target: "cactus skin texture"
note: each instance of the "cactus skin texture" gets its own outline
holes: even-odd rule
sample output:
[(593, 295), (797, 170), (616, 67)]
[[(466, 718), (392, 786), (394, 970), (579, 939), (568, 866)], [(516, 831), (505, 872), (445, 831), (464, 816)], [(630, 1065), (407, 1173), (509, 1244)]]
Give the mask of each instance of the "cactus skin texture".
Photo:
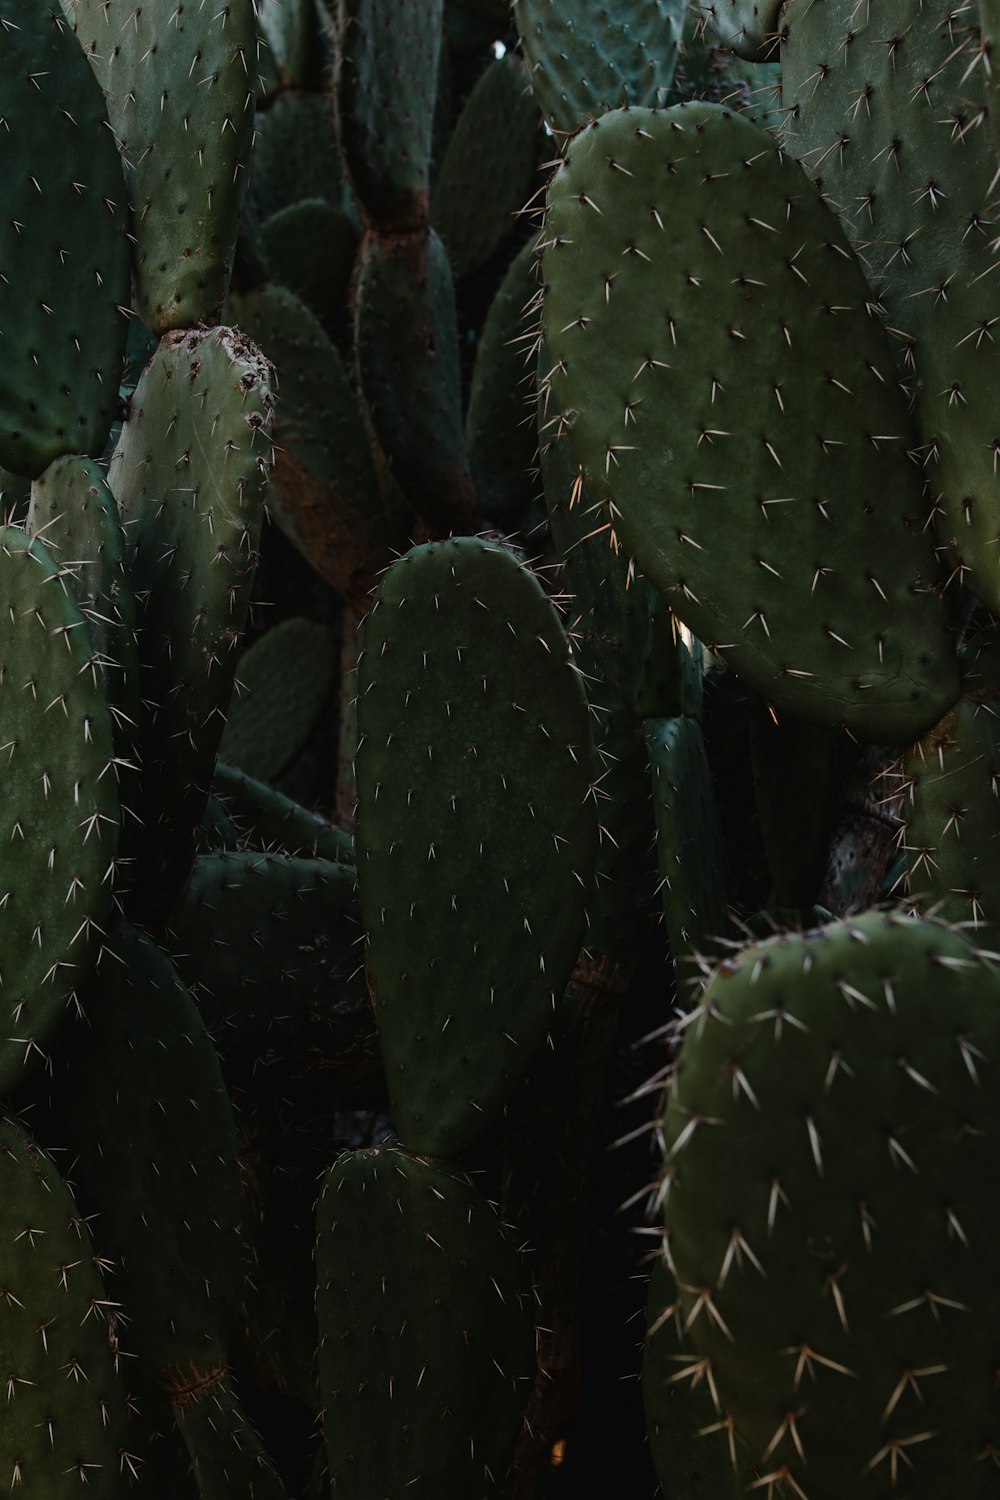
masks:
[(883, 332), (869, 308), (870, 295), (837, 220), (766, 132), (717, 106), (691, 103), (662, 112), (617, 110), (577, 137), (550, 188), (543, 270), (545, 334), (553, 363), (552, 386), (560, 408), (574, 417), (569, 437), (598, 500), (609, 494), (620, 515), (620, 533), (642, 570), (684, 622), (774, 706), (882, 742), (904, 742), (934, 722), (957, 697), (957, 672), (940, 600), (932, 591), (937, 569), (919, 471), (906, 457), (912, 433)]
[(934, 500), (937, 532), (968, 569), (967, 581), (989, 608), (1000, 609), (1000, 476), (994, 393), (1000, 373), (995, 336), (994, 247), (996, 111), (990, 97), (990, 56), (980, 37), (978, 6), (883, 4), (849, 8), (829, 0), (793, 0), (782, 16), (783, 139), (840, 215), (891, 331), (901, 378), (912, 391), (920, 457)]
[(125, 1396), (118, 1378), (115, 1338), (109, 1323), (116, 1305), (105, 1288), (87, 1223), (53, 1165), (15, 1121), (0, 1119), (0, 1194), (4, 1207), (4, 1232), (0, 1239), (0, 1268), (4, 1305), (0, 1352), (9, 1385), (0, 1437), (0, 1470), (11, 1490), (42, 1500), (66, 1500), (84, 1493), (92, 1500), (115, 1500), (128, 1491), (128, 1474), (136, 1469), (128, 1448)]
[(273, 411), (269, 365), (254, 345), (234, 329), (219, 328), (165, 335), (136, 388), (125, 425), (110, 464), (109, 481), (120, 508), (129, 543), (128, 570), (137, 599), (145, 754), (139, 792), (141, 827), (131, 826), (129, 850), (140, 862), (144, 884), (157, 916), (187, 871), (223, 730), (256, 563)]
[(59, 1024), (69, 992), (87, 977), (112, 908), (111, 879), (119, 846), (120, 810), (113, 768), (113, 732), (85, 622), (64, 579), (43, 547), (18, 528), (0, 529), (0, 664), (0, 740), (5, 752), (0, 788), (0, 837), (4, 845), (0, 933), (3, 978), (4, 1032), (0, 1045), (0, 1087), (6, 1094), (26, 1070), (44, 1058), (43, 1049)]
[(806, 1500), (840, 1500), (848, 1492), (885, 1498), (903, 1492), (912, 1500), (995, 1495), (1000, 1423), (995, 1391), (998, 1339), (992, 1309), (1000, 1255), (1000, 1212), (993, 1186), (1000, 1117), (1000, 975), (954, 929), (892, 913), (868, 913), (804, 935), (787, 934), (744, 950), (717, 971), (688, 1021), (663, 1123), (666, 1152), (664, 1217), (680, 1312), (695, 1355), (689, 1374), (710, 1370), (719, 1401), (769, 1481)]
[(629, 105), (657, 106), (665, 103), (676, 64), (685, 6), (677, 0), (643, 0), (639, 4), (581, 7), (566, 0), (515, 0), (514, 11), (530, 73), (531, 85), (548, 124), (557, 137), (571, 134), (605, 111)]
[(387, 573), (366, 624), (358, 678), (358, 875), (371, 978), (394, 1122), (405, 1145), (424, 1154), (455, 1156), (496, 1116), (540, 1045), (580, 948), (596, 853), (597, 821), (588, 792), (594, 774), (587, 705), (558, 617), (534, 577), (501, 547), (465, 537), (412, 550)]
[(74, 452), (100, 456), (111, 426), (125, 349), (129, 295), (128, 249), (125, 234), (125, 187), (102, 96), (56, 4), (4, 0), (0, 5), (0, 175), (4, 183), (3, 213), (0, 217), (0, 334), (4, 351), (0, 369), (0, 466), (35, 479), (55, 459)]
[(256, 43), (253, 0), (228, 0), (224, 6), (175, 4), (175, 0), (146, 0), (138, 7), (129, 0), (63, 0), (107, 100), (110, 122), (123, 153), (135, 251), (136, 307), (146, 325), (157, 334), (219, 320), (228, 288), (240, 214), (248, 185), (253, 126)]
[(391, 1146), (345, 1155), (326, 1173), (317, 1209), (317, 1309), (320, 1326), (319, 1364), (331, 1490), (341, 1500), (402, 1500), (408, 1491), (470, 1500), (493, 1500), (499, 1493), (521, 1424), (521, 1414), (534, 1364), (534, 1331), (525, 1273), (492, 1208), (460, 1177)]

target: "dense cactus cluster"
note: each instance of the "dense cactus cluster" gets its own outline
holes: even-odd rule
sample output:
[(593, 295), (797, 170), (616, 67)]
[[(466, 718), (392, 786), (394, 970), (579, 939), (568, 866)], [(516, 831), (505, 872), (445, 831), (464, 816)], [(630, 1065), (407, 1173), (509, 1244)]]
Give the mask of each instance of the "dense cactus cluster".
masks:
[[(930, 1500), (1000, 1494), (996, 1070), (1000, 1060), (998, 627), (1000, 538), (993, 213), (999, 188), (994, 6), (847, 0), (661, 0), (594, 7), (568, 0), (142, 0), (0, 0), (0, 1175), (0, 1348), (7, 1387), (0, 1480), (25, 1495), (260, 1500), (582, 1500), (594, 1493)], [(609, 1099), (633, 1114), (619, 1170), (607, 1165)], [(635, 1238), (608, 1266), (607, 1192)], [(593, 1467), (596, 1430), (612, 1438), (613, 1480)]]

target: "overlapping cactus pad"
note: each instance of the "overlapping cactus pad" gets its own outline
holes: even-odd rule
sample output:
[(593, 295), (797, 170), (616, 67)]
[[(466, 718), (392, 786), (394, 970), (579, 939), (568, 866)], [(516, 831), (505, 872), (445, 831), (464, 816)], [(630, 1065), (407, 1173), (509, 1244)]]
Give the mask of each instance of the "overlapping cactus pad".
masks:
[(745, 950), (718, 970), (688, 1024), (665, 1116), (665, 1222), (694, 1378), (701, 1360), (755, 1463), (807, 1500), (841, 1500), (847, 1493), (928, 1500), (950, 1493), (980, 1498), (995, 1494), (1000, 1427), (994, 1380), (1000, 1346), (994, 1313), (1000, 1215), (993, 1186), (1000, 1121), (996, 1075), (1000, 1055), (1000, 971), (956, 931), (901, 915), (871, 913), (803, 936), (787, 935)]
[(3, 184), (0, 242), (0, 465), (33, 479), (55, 458), (72, 453), (100, 454), (112, 422), (127, 333), (128, 251), (125, 235), (125, 187), (101, 92), (82, 58), (57, 1), (25, 5), (19, 0), (4, 0), (0, 7), (0, 174)]
[(548, 287), (543, 315), (555, 393), (572, 422), (571, 439), (589, 481), (613, 498), (626, 543), (677, 614), (770, 701), (878, 740), (902, 740), (930, 724), (956, 698), (957, 683), (935, 584), (936, 566), (920, 472), (906, 457), (914, 435), (869, 291), (837, 221), (793, 161), (783, 158), (770, 135), (718, 106), (691, 104), (660, 113), (636, 110), (613, 112), (575, 139), (550, 190), (543, 277)]
[(594, 776), (586, 701), (558, 617), (535, 579), (502, 546), (466, 537), (413, 550), (388, 572), (367, 622), (358, 685), (358, 875), (371, 974), (394, 1119), (404, 1142), (415, 1150), (451, 1155), (480, 1133), (516, 1085), (542, 1040), (580, 947), (596, 849), (597, 815), (587, 792)]

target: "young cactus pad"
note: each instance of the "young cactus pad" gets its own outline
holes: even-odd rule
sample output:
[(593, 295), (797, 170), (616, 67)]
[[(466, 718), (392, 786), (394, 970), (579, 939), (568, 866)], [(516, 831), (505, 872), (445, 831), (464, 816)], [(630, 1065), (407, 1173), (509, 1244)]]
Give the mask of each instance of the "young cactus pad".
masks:
[(755, 1462), (801, 1500), (842, 1500), (847, 1494), (929, 1500), (952, 1494), (979, 1500), (996, 1495), (1000, 1424), (995, 1385), (1000, 1349), (994, 1303), (1000, 1260), (1000, 1209), (995, 1188), (1000, 1106), (1000, 974), (954, 929), (892, 913), (870, 913), (808, 934), (785, 935), (746, 949), (718, 969), (687, 1025), (664, 1119), (666, 1228), (685, 1329)]
[(368, 617), (358, 674), (357, 843), (362, 915), (393, 1118), (404, 1143), (423, 1154), (451, 1155), (460, 1151), (497, 1115), (541, 1043), (584, 936), (584, 911), (593, 878), (598, 820), (588, 790), (594, 778), (587, 703), (558, 617), (535, 578), (499, 545), (465, 537), (414, 549), (388, 571)]
[(880, 741), (903, 741), (932, 724), (957, 697), (957, 672), (935, 583), (936, 564), (919, 469), (906, 458), (912, 431), (883, 331), (870, 308), (871, 296), (836, 217), (766, 132), (717, 105), (691, 104), (663, 111), (631, 110), (609, 114), (575, 139), (550, 189), (543, 279), (548, 286), (543, 316), (557, 402), (572, 417), (571, 440), (598, 500), (608, 493), (621, 516), (620, 532), (641, 568), (684, 622), (773, 704)]

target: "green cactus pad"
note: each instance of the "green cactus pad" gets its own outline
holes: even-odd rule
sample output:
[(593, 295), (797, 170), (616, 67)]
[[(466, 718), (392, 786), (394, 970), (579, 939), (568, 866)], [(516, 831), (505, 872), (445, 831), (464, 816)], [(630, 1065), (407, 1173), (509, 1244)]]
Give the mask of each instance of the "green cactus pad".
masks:
[(498, 1495), (514, 1450), (534, 1368), (534, 1331), (525, 1273), (492, 1208), (461, 1178), (390, 1146), (344, 1156), (326, 1174), (317, 1210), (317, 1308), (321, 1336), (319, 1359), (331, 1491), (341, 1500), (363, 1500), (416, 1493), (481, 1500)]
[(427, 223), (431, 142), (444, 0), (338, 0), (338, 43), (334, 93), (340, 139), (352, 186), (366, 219), (387, 231), (406, 231)]
[(343, 205), (345, 191), (342, 164), (338, 149), (330, 103), (325, 94), (289, 91), (281, 93), (258, 118), (254, 147), (252, 196), (263, 221), (303, 199), (320, 198), (335, 207)]
[(970, 568), (969, 582), (989, 608), (1000, 608), (1000, 452), (993, 392), (1000, 377), (993, 288), (996, 260), (992, 222), (997, 158), (990, 130), (989, 55), (980, 42), (978, 5), (954, 11), (939, 5), (911, 7), (896, 0), (845, 14), (842, 4), (794, 0), (784, 11), (782, 57), (783, 100), (787, 113), (784, 140), (838, 211), (894, 335), (901, 377), (912, 387), (921, 458), (935, 498), (937, 531)]
[(745, 1447), (737, 1446), (729, 1415), (721, 1409), (713, 1385), (712, 1369), (693, 1351), (684, 1336), (678, 1288), (665, 1259), (658, 1255), (651, 1276), (647, 1307), (647, 1325), (642, 1364), (642, 1389), (651, 1457), (666, 1495), (672, 1492), (685, 1500), (743, 1500), (758, 1477), (745, 1462)]
[(75, 29), (107, 98), (110, 122), (124, 159), (135, 251), (136, 309), (149, 328), (156, 333), (218, 322), (227, 292), (241, 208), (249, 179), (255, 102), (256, 42), (254, 0), (226, 0), (226, 5), (180, 5), (167, 0), (69, 0)]
[(257, 0), (256, 6), (260, 27), (273, 55), (282, 86), (286, 88), (323, 90), (330, 59), (327, 33), (321, 22), (317, 0)]
[(4, 181), (0, 247), (0, 464), (19, 475), (35, 478), (55, 459), (74, 452), (100, 456), (113, 420), (126, 339), (129, 284), (125, 191), (121, 166), (108, 125), (105, 103), (56, 2), (0, 0), (0, 180)]
[(419, 515), (440, 534), (471, 529), (475, 518), (475, 499), (464, 440), (458, 334), (454, 291), (448, 257), (437, 235), (432, 231), (384, 239), (368, 237), (362, 246), (357, 281), (355, 335), (361, 391), (373, 429), (399, 483)]
[(239, 1297), (239, 1190), (235, 1128), (217, 1057), (195, 1005), (168, 958), (136, 930), (122, 926), (109, 938), (99, 969), (80, 995), (84, 1021), (70, 1028), (53, 1062), (52, 1105), (74, 1148), (74, 1180), (82, 1212), (96, 1215), (97, 1248), (117, 1265), (115, 1291), (129, 1320), (127, 1345), (143, 1372), (182, 1399), (225, 1367), (228, 1340)]
[(535, 473), (538, 442), (534, 419), (533, 356), (537, 319), (532, 317), (539, 293), (534, 235), (515, 255), (492, 301), (477, 344), (465, 424), (466, 444), (480, 508), (485, 516), (503, 526), (513, 524), (533, 497), (537, 484)]
[(179, 972), (197, 997), (202, 1017), (215, 1038), (231, 1082), (243, 1084), (273, 1076), (275, 1088), (285, 1087), (289, 1075), (319, 1069), (349, 1071), (352, 1057), (368, 1058), (374, 1039), (358, 943), (361, 935), (354, 870), (350, 866), (271, 853), (244, 852), (207, 855), (197, 859), (171, 922), (171, 939)]
[[(635, 568), (621, 546), (611, 505), (595, 497), (573, 452), (562, 415), (543, 396), (538, 413), (541, 470), (552, 539), (563, 564), (562, 582), (572, 595), (576, 617), (572, 634), (584, 661), (591, 659), (614, 692), (626, 701), (640, 718), (667, 717), (682, 713), (700, 714), (700, 647), (689, 637), (691, 648), (682, 640), (681, 628), (666, 602)], [(542, 381), (550, 368), (544, 344), (541, 353)], [(692, 670), (697, 690), (692, 695)]]
[(590, 964), (599, 966), (608, 959), (627, 976), (662, 907), (658, 895), (655, 818), (642, 721), (624, 704), (597, 715), (594, 733), (601, 773), (597, 782), (599, 838), (593, 895), (588, 908), (584, 950)]
[(0, 894), (0, 943), (4, 1004), (4, 1034), (0, 1044), (0, 1092), (7, 1093), (23, 1073), (44, 1056), (43, 1050), (61, 1021), (69, 994), (86, 978), (111, 910), (113, 873), (118, 850), (120, 814), (114, 767), (113, 729), (85, 623), (69, 587), (42, 546), (17, 529), (0, 529), (0, 745), (3, 755), (0, 824), (4, 877)]
[(136, 606), (125, 568), (126, 544), (117, 506), (102, 469), (92, 461), (74, 456), (55, 461), (32, 486), (28, 528), (50, 551), (62, 571), (72, 580), (72, 587), (90, 634), (94, 660), (113, 719), (119, 779), (123, 787), (122, 802), (130, 802), (132, 788), (125, 783), (134, 777), (137, 755), (136, 740), (140, 715), (136, 640)]
[(341, 207), (331, 206), (325, 199), (307, 198), (281, 209), (260, 225), (263, 250), (272, 278), (297, 296), (320, 318), (335, 318), (347, 298), (358, 238), (354, 223)]
[(919, 469), (906, 458), (913, 435), (883, 333), (838, 221), (768, 134), (716, 105), (691, 104), (664, 111), (616, 111), (577, 138), (550, 189), (544, 318), (556, 399), (572, 420), (571, 440), (597, 500), (609, 495), (621, 517), (620, 532), (640, 567), (683, 621), (776, 707), (883, 742), (903, 742), (939, 718), (957, 697), (957, 673), (940, 600), (932, 590), (938, 572)]
[(487, 65), (468, 98), (452, 133), (432, 191), (431, 210), (433, 223), (444, 244), (456, 278), (468, 275), (487, 265), (517, 228), (517, 216), (535, 191), (542, 125), (524, 67), (513, 54), (509, 53)]
[(597, 819), (589, 790), (594, 774), (587, 705), (558, 617), (534, 577), (501, 547), (469, 538), (416, 548), (389, 569), (367, 619), (358, 677), (358, 876), (368, 956), (394, 1122), (406, 1145), (435, 1156), (456, 1154), (496, 1116), (540, 1045), (579, 951), (594, 867)]
[(268, 364), (243, 335), (229, 328), (165, 335), (135, 390), (127, 421), (110, 464), (109, 481), (120, 507), (129, 546), (128, 569), (138, 604), (143, 763), (140, 791), (142, 827), (129, 837), (142, 863), (143, 879), (158, 915), (188, 866), (194, 830), (200, 822), (223, 729), (254, 572), (270, 443), (271, 399)]
[(277, 403), (274, 426), (275, 457), (269, 494), (275, 517), (317, 569), (359, 613), (364, 613), (378, 575), (390, 561), (384, 516), (362, 415), (341, 357), (314, 314), (291, 292), (273, 285), (230, 300), (230, 313), (236, 323), (258, 344), (275, 366)]
[(931, 912), (950, 922), (962, 924), (988, 946), (996, 946), (1000, 904), (997, 863), (1000, 822), (996, 803), (1000, 784), (1000, 693), (995, 683), (966, 696), (926, 735), (912, 747), (903, 761), (901, 814), (906, 825), (901, 840), (906, 857), (907, 889), (922, 911)]
[(946, 927), (889, 913), (872, 913), (804, 935), (787, 935), (745, 949), (716, 972), (688, 1024), (665, 1115), (665, 1219), (684, 1328), (764, 1476), (807, 1500), (841, 1500), (848, 1494), (928, 1500), (955, 1493), (976, 1500), (995, 1494), (1000, 1431), (995, 1375), (1000, 1348), (992, 1311), (1000, 1262), (994, 1147), (1000, 1127), (1000, 976), (962, 937)]
[(336, 642), (329, 627), (304, 618), (287, 618), (257, 640), (241, 659), (237, 669), (237, 684), (220, 748), (222, 759), (260, 780), (275, 778), (307, 741), (330, 693), (337, 667)]
[(777, 53), (778, 41), (778, 19), (783, 0), (703, 0), (700, 8), (718, 39), (740, 57), (753, 62), (765, 62)]
[(210, 1392), (190, 1401), (175, 1402), (174, 1407), (177, 1424), (190, 1452), (193, 1475), (200, 1500), (285, 1500), (285, 1488), (259, 1437), (233, 1392), (228, 1380), (221, 1380), (213, 1386)]
[(236, 823), (248, 842), (263, 849), (278, 849), (293, 856), (297, 854), (352, 865), (355, 860), (353, 837), (349, 833), (277, 791), (234, 768), (221, 763), (216, 766), (212, 789)]
[(106, 1288), (86, 1220), (53, 1165), (16, 1122), (4, 1118), (0, 1122), (0, 1196), (4, 1205), (4, 1232), (0, 1239), (0, 1271), (4, 1308), (0, 1346), (7, 1391), (0, 1441), (0, 1464), (6, 1485), (15, 1493), (58, 1500), (79, 1496), (83, 1487), (92, 1500), (117, 1500), (126, 1490), (130, 1465), (125, 1395), (117, 1373), (116, 1302)]
[(661, 878), (663, 906), (679, 990), (685, 995), (694, 976), (689, 960), (716, 950), (731, 930), (728, 911), (726, 857), (701, 727), (696, 719), (679, 717), (646, 720), (646, 741), (652, 778), (657, 834), (657, 855)]
[(665, 104), (675, 67), (686, 5), (680, 0), (648, 0), (644, 3), (611, 6), (604, 4), (583, 9), (571, 0), (514, 0), (514, 13), (529, 68), (533, 90), (550, 128), (558, 135), (569, 135), (606, 111), (629, 105), (655, 106)]

